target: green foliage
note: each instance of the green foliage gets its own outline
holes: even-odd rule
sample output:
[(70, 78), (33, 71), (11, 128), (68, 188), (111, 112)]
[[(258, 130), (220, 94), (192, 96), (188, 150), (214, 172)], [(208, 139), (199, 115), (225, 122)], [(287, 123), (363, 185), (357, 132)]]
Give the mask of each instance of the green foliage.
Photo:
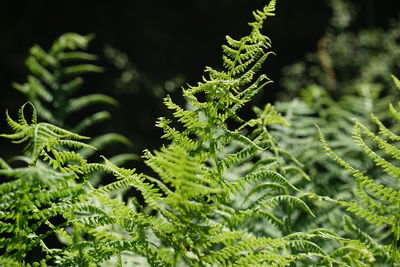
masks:
[[(90, 41), (95, 37), (92, 35), (85, 36), (74, 33), (66, 33), (58, 38), (47, 52), (37, 44), (30, 49), (30, 55), (26, 61), (26, 65), (31, 73), (28, 77), (27, 82), (23, 84), (13, 83), (14, 87), (23, 93), (27, 98), (36, 108), (39, 117), (53, 124), (77, 133), (87, 132), (88, 128), (105, 120), (111, 117), (110, 112), (103, 110), (90, 115), (82, 112), (90, 106), (102, 104), (111, 105), (117, 105), (117, 101), (109, 96), (97, 93), (86, 95), (77, 94), (84, 84), (84, 79), (80, 76), (92, 73), (99, 73), (104, 70), (93, 63), (98, 56), (86, 52)], [(131, 145), (130, 141), (122, 135), (109, 133), (93, 139), (93, 143), (99, 150), (110, 144), (121, 143), (125, 145)], [(94, 150), (85, 150), (83, 153), (88, 157), (94, 153)]]
[[(254, 95), (270, 82), (264, 74), (256, 78), (256, 73), (271, 52), (265, 52), (270, 46), (270, 40), (260, 33), (262, 22), (274, 11), (275, 1), (271, 2), (264, 10), (253, 13), (257, 21), (250, 23), (252, 30), (251, 34), (239, 40), (227, 37), (228, 45), (223, 46), (225, 70), (219, 71), (206, 67), (208, 77), (204, 77), (204, 81), (183, 91), (191, 109), (185, 109), (174, 103), (168, 95), (164, 100), (165, 105), (173, 111), (177, 124), (166, 118), (160, 118), (156, 125), (164, 130), (163, 137), (171, 142), (159, 151), (145, 153), (146, 164), (158, 174), (159, 179), (149, 176), (138, 175), (128, 170), (105, 163), (119, 181), (106, 186), (99, 191), (106, 193), (129, 185), (135, 187), (141, 194), (149, 210), (147, 220), (143, 232), (150, 231), (154, 237), (156, 246), (168, 251), (169, 257), (160, 252), (159, 257), (165, 265), (187, 264), (192, 265), (216, 264), (231, 265), (262, 264), (281, 265), (307, 258), (312, 256), (303, 253), (296, 256), (280, 251), (291, 251), (297, 249), (304, 253), (312, 251), (314, 256), (319, 256), (329, 262), (336, 262), (325, 253), (311, 248), (318, 248), (307, 235), (298, 235), (295, 240), (283, 237), (290, 229), (290, 219), (276, 217), (288, 212), (287, 218), (296, 206), (313, 214), (304, 201), (299, 197), (289, 194), (296, 188), (277, 169), (284, 169), (276, 159), (269, 162), (280, 167), (270, 168), (261, 155), (269, 145), (276, 146), (266, 129), (267, 125), (274, 123), (286, 123), (271, 106), (267, 106), (263, 112), (258, 112), (259, 118), (247, 122), (236, 114)], [(246, 220), (255, 216), (265, 218), (282, 227), (282, 235), (275, 238), (257, 237), (247, 228)], [(280, 194), (271, 195), (263, 193), (254, 200), (246, 199), (247, 208), (231, 205), (237, 195), (249, 193), (253, 195), (257, 190), (249, 191), (257, 186), (261, 189), (261, 182), (265, 188), (282, 188)], [(148, 255), (141, 254), (151, 263), (155, 260)], [(282, 157), (277, 149), (272, 150), (277, 158)], [(232, 172), (242, 166), (245, 168), (241, 173)], [(230, 121), (237, 126), (232, 129), (228, 128)], [(247, 168), (250, 163), (255, 168)], [(249, 134), (244, 135), (246, 129)]]
[[(362, 240), (374, 249), (376, 254), (385, 258), (389, 263), (394, 264), (398, 263), (400, 259), (398, 250), (399, 230), (399, 205), (400, 203), (398, 181), (400, 174), (399, 169), (395, 164), (395, 160), (399, 159), (400, 151), (395, 143), (397, 135), (383, 125), (383, 124), (376, 116), (371, 115), (372, 121), (378, 126), (378, 133), (376, 134), (358, 120), (354, 119), (353, 134), (354, 142), (358, 145), (373, 163), (383, 171), (379, 176), (369, 177), (366, 172), (353, 167), (339, 156), (331, 149), (322, 133), (321, 134), (321, 140), (328, 155), (332, 157), (336, 162), (350, 172), (355, 179), (357, 187), (355, 193), (359, 200), (356, 202), (351, 202), (339, 200), (333, 200), (327, 197), (321, 198), (326, 200), (335, 202), (345, 207), (349, 211), (365, 219), (371, 224), (377, 227), (385, 225), (386, 230), (392, 233), (384, 242), (390, 241), (389, 244), (379, 245), (368, 234), (363, 232), (351, 225), (352, 230), (362, 234)], [(397, 112), (393, 105), (389, 105), (390, 112), (396, 121), (398, 121)], [(393, 79), (399, 89), (397, 78), (393, 77)]]
[[(352, 139), (353, 118), (370, 129), (376, 129), (377, 125), (370, 120), (370, 114), (374, 113), (388, 129), (396, 133), (398, 125), (393, 123), (387, 110), (389, 103), (398, 99), (398, 91), (393, 85), (389, 73), (398, 71), (397, 61), (400, 51), (398, 46), (399, 32), (398, 21), (393, 20), (387, 30), (379, 29), (367, 29), (357, 32), (352, 31), (352, 22), (355, 17), (355, 5), (346, 0), (331, 0), (333, 15), (330, 25), (318, 43), (316, 52), (306, 55), (304, 60), (284, 68), (282, 83), (285, 92), (276, 104), (276, 108), (290, 124), (290, 128), (274, 125), (273, 135), (281, 146), (292, 153), (303, 165), (301, 169), (311, 177), (312, 182), (304, 185), (306, 190), (321, 195), (327, 195), (350, 202), (355, 196), (353, 188), (357, 187), (350, 173), (336, 164), (324, 153), (319, 141), (318, 126), (324, 134), (325, 138), (337, 155), (344, 159), (354, 167), (369, 173), (373, 177), (380, 175), (380, 170)], [(346, 234), (344, 222), (340, 220), (345, 214), (338, 206), (328, 202), (317, 202), (312, 205), (314, 213), (318, 214), (315, 221), (304, 216), (296, 230), (304, 230), (303, 225), (311, 225), (315, 227), (327, 227), (333, 231), (342, 235)], [(385, 230), (381, 228), (374, 228), (376, 236), (385, 236)], [(369, 227), (362, 221), (356, 221), (360, 228)]]
[[(60, 251), (48, 245), (46, 238), (54, 234), (58, 234), (72, 240), (74, 238), (66, 233), (66, 228), (74, 216), (74, 212), (81, 210), (79, 206), (85, 193), (84, 183), (85, 179), (81, 174), (85, 173), (86, 163), (81, 156), (71, 150), (83, 147), (91, 147), (81, 142), (85, 137), (81, 136), (47, 123), (37, 123), (36, 109), (33, 108), (31, 122), (27, 121), (24, 109), (26, 104), (20, 109), (17, 122), (7, 116), (7, 122), (15, 133), (1, 136), (10, 139), (17, 143), (26, 142), (25, 152), (27, 165), (23, 167), (13, 168), (3, 161), (3, 167), (0, 171), (0, 175), (10, 178), (0, 185), (1, 205), (1, 248), (4, 252), (0, 259), (4, 262), (18, 262), (18, 265), (23, 264), (26, 256), (39, 248), (46, 257), (56, 254)], [(80, 183), (75, 183), (79, 179), (84, 181)]]
[[(74, 65), (76, 61), (91, 62), (96, 56), (77, 50), (86, 48), (91, 37), (71, 34), (62, 35), (47, 52), (35, 45), (27, 64), (32, 74), (25, 85), (14, 85), (31, 100), (22, 106), (15, 121), (7, 112), (7, 122), (13, 133), (0, 136), (25, 145), (24, 154), (9, 161), (0, 159), (0, 176), (4, 179), (0, 187), (0, 264), (7, 266), (296, 266), (371, 266), (375, 264), (398, 265), (399, 213), (400, 198), (398, 184), (400, 168), (395, 164), (400, 155), (397, 145), (400, 137), (395, 134), (396, 125), (387, 116), (379, 120), (383, 105), (388, 105), (388, 98), (379, 98), (384, 87), (377, 86), (381, 71), (371, 71), (353, 82), (325, 78), (324, 83), (308, 82), (299, 99), (253, 109), (255, 117), (247, 120), (244, 115), (251, 99), (273, 81), (258, 72), (271, 53), (271, 41), (261, 31), (267, 17), (274, 16), (276, 1), (272, 1), (261, 10), (255, 11), (250, 34), (239, 39), (226, 36), (227, 44), (223, 46), (223, 67), (219, 70), (206, 67), (202, 82), (182, 89), (186, 107), (176, 104), (170, 96), (164, 97), (164, 105), (173, 112), (171, 118), (160, 117), (155, 125), (163, 130), (164, 145), (159, 150), (143, 152), (144, 163), (151, 169), (147, 174), (117, 165), (133, 156), (121, 154), (109, 159), (103, 156), (101, 163), (89, 161), (93, 151), (115, 140), (127, 142), (122, 136), (108, 133), (84, 144), (88, 138), (76, 133), (103, 116), (104, 112), (91, 115), (74, 126), (67, 125), (68, 117), (92, 103), (114, 103), (114, 99), (98, 94), (70, 98), (82, 84), (79, 74), (101, 71), (97, 66), (85, 63)], [(350, 17), (343, 1), (333, 1), (337, 14), (334, 21), (337, 29), (345, 29)], [(326, 60), (330, 54), (325, 50), (320, 54), (324, 76), (333, 75)], [(320, 125), (322, 142), (327, 155), (322, 154), (315, 137), (316, 124)], [(396, 106), (389, 105), (389, 112), (396, 121), (400, 119)], [(99, 185), (97, 178), (106, 174), (113, 180)], [(370, 124), (364, 114), (377, 111)], [(345, 216), (347, 212), (357, 215), (368, 222)], [(132, 74), (133, 67), (128, 64), (125, 71)], [(109, 53), (121, 57), (116, 51), (108, 49)], [(392, 77), (395, 84), (400, 87), (399, 79)], [(38, 115), (49, 122), (39, 122)]]
[[(351, 140), (352, 118), (356, 118), (361, 122), (370, 127), (374, 126), (369, 122), (369, 114), (373, 113), (391, 127), (386, 105), (398, 97), (398, 92), (393, 86), (389, 74), (397, 72), (399, 67), (397, 63), (400, 53), (398, 45), (400, 33), (397, 20), (392, 21), (389, 28), (385, 31), (381, 29), (368, 29), (357, 32), (351, 30), (352, 22), (355, 17), (355, 7), (350, 1), (340, 0), (330, 0), (333, 11), (331, 23), (324, 36), (319, 41), (317, 51), (306, 56), (304, 60), (285, 68), (282, 83), (285, 89), (285, 95), (281, 94), (283, 99), (276, 104), (278, 111), (285, 113), (288, 121), (293, 127), (283, 130), (287, 133), (283, 137), (278, 131), (278, 137), (282, 144), (295, 154), (305, 166), (305, 171), (312, 177), (317, 178), (323, 169), (326, 178), (315, 180), (318, 185), (316, 190), (325, 188), (333, 183), (343, 185), (352, 181), (351, 177), (321, 155), (322, 149), (317, 145), (318, 135), (317, 131), (313, 124), (317, 124), (323, 131), (327, 139), (339, 154), (343, 155), (359, 167), (366, 169), (374, 167)], [(301, 137), (302, 146), (296, 146), (297, 137)], [(339, 187), (335, 187), (339, 192), (346, 189)]]
[[(139, 251), (134, 239), (138, 234), (133, 228), (140, 224), (133, 219), (128, 222), (121, 217), (115, 218), (116, 213), (126, 218), (131, 217), (129, 212), (134, 209), (113, 197), (121, 197), (119, 194), (109, 195), (104, 193), (123, 185), (117, 183), (95, 190), (89, 179), (100, 170), (112, 173), (118, 168), (107, 160), (105, 164), (89, 163), (75, 149), (96, 149), (80, 141), (88, 138), (73, 133), (48, 123), (37, 122), (36, 108), (32, 109), (32, 118), (30, 122), (26, 119), (25, 105), (20, 109), (17, 122), (8, 116), (8, 123), (13, 130), (13, 134), (1, 135), (18, 143), (26, 142), (24, 161), (26, 166), (14, 168), (3, 160), (1, 166), (0, 175), (7, 180), (0, 185), (1, 201), (0, 223), (1, 245), (2, 253), (1, 262), (23, 266), (31, 264), (66, 266), (78, 266), (101, 263), (115, 255), (121, 256), (119, 252), (124, 249)], [(128, 236), (133, 240), (123, 242), (124, 235)], [(144, 220), (143, 215), (138, 217), (139, 222)], [(145, 254), (150, 257), (150, 251)]]
[[(38, 111), (39, 116), (54, 124), (65, 127), (66, 118), (72, 114), (91, 104), (99, 103), (116, 104), (115, 100), (105, 95), (95, 94), (82, 97), (70, 98), (70, 96), (82, 87), (84, 80), (78, 75), (94, 72), (102, 72), (102, 68), (90, 63), (98, 58), (94, 55), (77, 49), (86, 49), (93, 35), (84, 36), (73, 33), (67, 33), (62, 36), (56, 41), (48, 52), (44, 51), (40, 46), (36, 45), (30, 49), (30, 56), (26, 61), (26, 65), (32, 74), (28, 76), (28, 82), (24, 84), (19, 84), (15, 83), (13, 86), (27, 96), (28, 100), (34, 104)], [(96, 118), (104, 118), (109, 116), (108, 112), (99, 114), (92, 115), (90, 120), (92, 121)], [(83, 130), (83, 123), (74, 127), (74, 131)]]
[[(36, 108), (29, 102), (22, 106), (18, 113), (18, 121), (14, 121), (7, 113), (7, 123), (14, 132), (13, 134), (4, 134), (0, 136), (13, 140), (14, 143), (21, 143), (27, 141), (28, 143), (24, 150), (29, 159), (34, 162), (41, 155), (46, 151), (48, 153), (57, 154), (56, 150), (52, 150), (54, 146), (60, 145), (72, 148), (85, 147), (85, 148), (94, 149), (94, 148), (78, 141), (77, 140), (86, 138), (84, 137), (48, 123), (37, 123), (37, 117)], [(31, 121), (29, 124), (25, 117), (24, 109), (27, 104), (30, 104), (33, 109)]]

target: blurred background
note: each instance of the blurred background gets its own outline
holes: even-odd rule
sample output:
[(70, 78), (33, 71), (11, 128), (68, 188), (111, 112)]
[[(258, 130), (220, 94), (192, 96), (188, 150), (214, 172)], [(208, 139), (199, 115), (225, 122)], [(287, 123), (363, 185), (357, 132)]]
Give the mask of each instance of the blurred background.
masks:
[[(117, 99), (121, 105), (110, 109), (112, 119), (92, 129), (91, 135), (95, 136), (99, 132), (116, 132), (124, 134), (133, 142), (133, 152), (140, 154), (144, 148), (155, 149), (161, 145), (161, 131), (154, 126), (155, 120), (166, 113), (161, 100), (167, 93), (179, 100), (179, 87), (194, 84), (201, 80), (204, 67), (209, 66), (218, 69), (221, 65), (221, 45), (225, 43), (225, 35), (238, 39), (249, 32), (248, 22), (252, 20), (252, 11), (263, 7), (265, 0), (209, 0), (165, 1), (161, 0), (143, 1), (61, 1), (33, 0), (31, 1), (3, 1), (0, 10), (0, 131), (8, 133), (9, 129), (4, 122), (6, 109), (15, 116), (17, 110), (26, 101), (25, 97), (11, 86), (12, 82), (25, 83), (28, 73), (25, 63), (31, 46), (38, 44), (47, 50), (55, 39), (65, 32), (75, 32), (81, 34), (94, 33), (96, 36), (88, 50), (100, 56), (97, 64), (105, 68), (104, 73), (87, 75), (83, 93), (104, 93)], [(276, 101), (277, 95), (286, 94), (280, 83), (283, 68), (297, 61), (302, 60), (307, 53), (315, 52), (319, 41), (330, 26), (332, 11), (327, 1), (319, 0), (295, 1), (286, 1), (280, 0), (277, 7), (277, 16), (267, 22), (264, 33), (272, 39), (273, 51), (277, 54), (268, 60), (263, 70), (275, 83), (264, 91), (253, 104), (263, 104)], [(400, 10), (400, 1), (388, 0), (353, 0), (358, 15), (347, 30), (358, 31), (362, 29), (379, 28), (385, 29), (389, 27), (391, 18), (397, 18)], [(18, 154), (18, 150), (6, 140), (0, 140), (1, 157), (6, 158)]]

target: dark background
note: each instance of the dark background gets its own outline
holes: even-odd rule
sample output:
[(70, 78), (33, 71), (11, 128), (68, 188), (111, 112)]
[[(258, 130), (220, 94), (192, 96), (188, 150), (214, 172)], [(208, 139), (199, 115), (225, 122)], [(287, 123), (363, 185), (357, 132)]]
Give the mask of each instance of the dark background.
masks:
[[(99, 54), (101, 58), (99, 64), (106, 67), (106, 73), (89, 76), (84, 93), (97, 92), (108, 94), (120, 100), (120, 106), (111, 110), (114, 119), (103, 124), (92, 133), (113, 131), (125, 134), (134, 144), (134, 151), (138, 153), (145, 148), (157, 148), (161, 143), (159, 137), (161, 133), (154, 125), (155, 120), (164, 112), (160, 99), (156, 99), (143, 92), (132, 94), (116, 94), (114, 88), (114, 79), (119, 75), (112, 66), (103, 56), (103, 46), (108, 43), (127, 54), (143, 73), (157, 84), (181, 74), (186, 84), (194, 84), (200, 81), (204, 67), (209, 66), (217, 68), (221, 65), (221, 46), (225, 41), (225, 34), (238, 39), (249, 32), (248, 22), (253, 20), (251, 11), (262, 8), (267, 0), (204, 0), (168, 1), (162, 0), (134, 1), (60, 1), (34, 0), (30, 1), (3, 1), (0, 7), (0, 87), (1, 91), (0, 108), (0, 133), (10, 132), (4, 121), (6, 108), (14, 117), (17, 110), (27, 100), (10, 85), (14, 81), (25, 83), (28, 72), (24, 64), (29, 48), (34, 44), (39, 44), (47, 50), (56, 38), (66, 32), (76, 32), (81, 34), (96, 33), (96, 38), (90, 46), (90, 51)], [(279, 81), (282, 67), (303, 58), (306, 53), (315, 51), (317, 41), (323, 36), (332, 12), (324, 0), (279, 0), (277, 7), (277, 16), (269, 19), (265, 27), (265, 34), (273, 40), (273, 50), (278, 54), (268, 60), (264, 71), (272, 80)], [(392, 0), (359, 0), (350, 2), (359, 3), (359, 19), (355, 22), (354, 30), (369, 27), (387, 27), (388, 18), (397, 16), (400, 6), (400, 1)], [(259, 103), (273, 102), (279, 89), (279, 83), (276, 83), (257, 99)], [(8, 158), (18, 152), (8, 141), (0, 140), (0, 157)]]

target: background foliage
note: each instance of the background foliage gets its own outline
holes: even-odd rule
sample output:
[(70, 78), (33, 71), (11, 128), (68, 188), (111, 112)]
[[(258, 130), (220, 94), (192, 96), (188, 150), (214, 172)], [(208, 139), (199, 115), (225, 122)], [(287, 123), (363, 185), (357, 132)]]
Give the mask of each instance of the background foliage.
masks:
[[(208, 1), (198, 0), (184, 1), (153, 1), (149, 3), (145, 1), (127, 1), (116, 3), (97, 3), (74, 1), (59, 3), (56, 12), (54, 3), (46, 0), (23, 1), (16, 4), (11, 1), (4, 2), (0, 11), (0, 34), (2, 41), (0, 45), (0, 87), (5, 94), (0, 98), (0, 109), (8, 108), (12, 112), (16, 112), (25, 99), (9, 85), (13, 82), (24, 82), (28, 73), (24, 63), (30, 48), (36, 43), (46, 49), (50, 47), (53, 41), (65, 32), (76, 32), (83, 35), (93, 33), (97, 36), (90, 45), (90, 51), (99, 55), (99, 65), (106, 68), (104, 75), (87, 75), (85, 89), (81, 94), (102, 93), (112, 96), (120, 102), (119, 108), (113, 108), (114, 119), (103, 125), (103, 130), (94, 128), (89, 136), (96, 136), (101, 132), (118, 132), (135, 142), (134, 151), (139, 154), (145, 148), (156, 148), (160, 146), (159, 133), (153, 127), (153, 122), (165, 111), (160, 103), (147, 93), (146, 86), (141, 85), (138, 94), (124, 93), (120, 91), (114, 92), (114, 81), (120, 75), (103, 55), (104, 45), (108, 44), (125, 53), (141, 72), (157, 85), (163, 87), (166, 81), (181, 75), (181, 83), (196, 83), (201, 77), (202, 66), (217, 66), (220, 62), (219, 58), (220, 48), (226, 34), (238, 37), (247, 34), (247, 22), (251, 20), (251, 12), (264, 4), (263, 0), (250, 1), (246, 0), (230, 1), (224, 0)], [(327, 1), (312, 0), (304, 2), (292, 1), (281, 1), (279, 8), (280, 14), (266, 26), (268, 36), (272, 38), (277, 56), (271, 58), (270, 64), (264, 70), (275, 83), (270, 92), (258, 97), (258, 103), (273, 102), (275, 93), (281, 91), (278, 85), (283, 67), (303, 58), (305, 53), (315, 51), (318, 40), (322, 37), (328, 24), (331, 12)], [(358, 4), (359, 15), (352, 27), (354, 30), (373, 27), (387, 28), (389, 18), (395, 17), (399, 8), (397, 1), (357, 0), (352, 2)], [(16, 151), (4, 141), (0, 141), (3, 148), (11, 155)], [(123, 118), (125, 114), (138, 114), (142, 116), (131, 116), (129, 125)], [(4, 119), (0, 128), (5, 129)]]

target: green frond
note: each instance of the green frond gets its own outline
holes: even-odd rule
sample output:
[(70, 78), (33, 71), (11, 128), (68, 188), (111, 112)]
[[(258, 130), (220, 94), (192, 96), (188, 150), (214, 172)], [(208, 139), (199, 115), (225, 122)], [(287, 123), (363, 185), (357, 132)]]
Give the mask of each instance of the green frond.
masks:
[(32, 56), (37, 59), (40, 63), (44, 65), (55, 66), (57, 63), (56, 59), (51, 55), (47, 54), (40, 46), (36, 45), (34, 45), (29, 51)]
[(188, 151), (192, 151), (197, 149), (199, 145), (196, 141), (192, 140), (185, 132), (181, 132), (172, 127), (169, 126), (170, 120), (169, 120), (162, 117), (157, 120), (156, 126), (162, 128), (165, 134), (161, 137), (170, 140), (178, 144), (184, 148)]
[(283, 256), (277, 253), (272, 253), (270, 252), (266, 253), (262, 253), (256, 252), (254, 253), (250, 253), (245, 256), (240, 258), (235, 262), (231, 265), (237, 267), (245, 266), (247, 267), (254, 266), (261, 266), (265, 265), (272, 266), (286, 266), (290, 264), (295, 261), (295, 257), (287, 256)]
[(46, 85), (53, 89), (56, 87), (56, 83), (57, 79), (56, 79), (55, 75), (50, 72), (43, 66), (39, 63), (35, 57), (29, 57), (26, 61), (26, 65), (31, 72), (38, 77), (42, 77), (41, 78)]
[[(282, 169), (286, 172), (284, 173), (290, 173), (292, 172), (300, 174), (302, 178), (303, 178), (308, 181), (311, 181), (311, 179), (309, 175), (303, 170), (299, 167), (291, 165), (285, 167)], [(304, 165), (299, 165), (302, 166)]]
[(253, 219), (256, 215), (265, 219), (274, 226), (278, 228), (281, 232), (285, 231), (286, 225), (283, 219), (278, 218), (277, 216), (273, 214), (273, 211), (269, 211), (259, 207), (256, 204), (251, 210), (247, 209), (246, 211), (242, 212)]
[(189, 129), (194, 128), (203, 128), (206, 126), (206, 122), (201, 120), (198, 113), (193, 111), (187, 110), (182, 109), (180, 106), (172, 102), (172, 100), (169, 95), (164, 98), (164, 104), (170, 109), (175, 110), (174, 114), (173, 112), (174, 117), (178, 118), (178, 121), (182, 123), (184, 127)]
[[(35, 95), (35, 94), (39, 97), (43, 99), (47, 102), (52, 102), (53, 98), (52, 94), (46, 89), (44, 84), (37, 78), (33, 76), (28, 76), (28, 82), (27, 84), (23, 84), (13, 83), (13, 87), (18, 90), (27, 95)], [(29, 98), (33, 101), (33, 99)]]
[(333, 202), (338, 204), (344, 207), (349, 211), (365, 219), (371, 223), (377, 226), (381, 226), (382, 224), (386, 224), (393, 227), (396, 225), (396, 219), (393, 215), (389, 217), (381, 216), (376, 214), (375, 211), (372, 211), (367, 208), (365, 208), (358, 204), (353, 202), (351, 203), (345, 201), (335, 200), (329, 197), (323, 196), (318, 196), (314, 194), (312, 194), (308, 196), (310, 197), (310, 198)]
[(373, 140), (371, 141), (377, 142), (379, 148), (383, 149), (395, 159), (400, 159), (400, 150), (393, 146), (389, 144), (384, 140), (377, 136), (366, 127), (358, 121), (356, 119), (353, 129), (353, 137), (356, 142), (359, 146), (363, 148), (364, 152), (374, 161), (377, 166), (379, 166), (386, 172), (390, 175), (396, 178), (400, 177), (400, 169), (387, 161), (382, 157), (377, 154), (371, 149), (365, 143), (361, 135), (363, 132)]
[(26, 153), (30, 156), (32, 160), (36, 160), (38, 156), (42, 153), (43, 149), (51, 149), (57, 145), (76, 148), (84, 147), (93, 149), (93, 147), (79, 141), (78, 140), (86, 139), (88, 138), (63, 129), (59, 127), (46, 123), (37, 123), (36, 112), (34, 108), (30, 124), (26, 121), (24, 112), (25, 104), (19, 109), (19, 118), (18, 122), (14, 121), (8, 115), (7, 120), (10, 126), (15, 132), (14, 134), (2, 134), (1, 136), (13, 140), (13, 142), (18, 143), (27, 142), (25, 149)]
[(370, 179), (364, 175), (363, 174), (363, 173), (358, 170), (354, 168), (349, 164), (343, 160), (336, 154), (335, 154), (331, 148), (328, 144), (324, 135), (320, 129), (318, 128), (319, 133), (320, 135), (320, 139), (322, 143), (326, 153), (333, 158), (333, 160), (337, 162), (338, 164), (342, 166), (348, 171), (357, 179), (365, 180), (367, 181)]
[(60, 89), (65, 93), (65, 96), (70, 96), (80, 89), (81, 89), (84, 83), (84, 79), (80, 77), (77, 77), (73, 78), (60, 85)]
[(227, 245), (231, 243), (231, 242), (241, 238), (245, 233), (244, 232), (236, 231), (233, 232), (229, 231), (223, 231), (221, 232), (220, 232), (208, 237), (207, 238), (206, 242), (199, 244), (205, 249), (210, 247), (215, 244), (223, 244)]
[(8, 110), (6, 110), (6, 119), (7, 123), (12, 130), (15, 131), (21, 131), (25, 128), (22, 126), (11, 118), (8, 113)]
[(106, 215), (102, 216), (90, 216), (77, 219), (72, 222), (76, 225), (75, 226), (81, 229), (92, 229), (96, 227), (113, 224), (115, 223), (115, 220), (112, 218)]
[(392, 188), (384, 186), (385, 185), (378, 185), (374, 183), (370, 183), (366, 182), (366, 183), (362, 185), (367, 188), (372, 192), (374, 196), (378, 197), (383, 201), (387, 200), (389, 202), (396, 205), (400, 204), (400, 191), (392, 189)]
[[(14, 87), (21, 92), (36, 106), (38, 114), (41, 118), (58, 126), (64, 126), (64, 120), (70, 113), (75, 112), (89, 105), (103, 103), (116, 105), (116, 101), (110, 97), (103, 95), (97, 94), (71, 99), (72, 94), (82, 86), (84, 80), (79, 75), (94, 72), (102, 72), (102, 68), (90, 63), (98, 57), (80, 50), (85, 50), (93, 36), (89, 35), (85, 36), (74, 33), (66, 33), (58, 38), (53, 44), (52, 48), (47, 52), (37, 44), (30, 49), (30, 55), (26, 62), (27, 67), (33, 75), (29, 75), (26, 83), (22, 84), (14, 83)], [(88, 121), (84, 123), (75, 128), (79, 129), (86, 125)]]
[(77, 65), (66, 67), (65, 66), (63, 73), (65, 76), (66, 77), (72, 77), (78, 75), (92, 72), (99, 73), (103, 72), (103, 68), (101, 67), (90, 64), (79, 64), (81, 65)]
[(41, 119), (45, 120), (50, 123), (56, 125), (60, 125), (61, 121), (60, 119), (54, 117), (52, 111), (44, 105), (42, 103), (39, 99), (32, 98), (31, 101), (35, 107), (38, 113), (38, 115)]
[[(265, 75), (260, 75), (260, 77), (252, 84), (247, 88), (238, 94), (237, 97), (240, 100), (231, 108), (232, 112), (234, 112), (238, 110), (248, 102), (257, 94), (262, 91), (262, 90), (267, 85), (274, 82), (273, 81), (269, 80), (267, 76)], [(246, 83), (250, 82), (247, 80), (245, 80), (245, 84)]]
[(355, 242), (353, 242), (345, 246), (341, 247), (330, 253), (330, 257), (334, 259), (339, 258), (344, 258), (343, 262), (341, 262), (341, 265), (346, 266), (359, 266), (366, 267), (370, 266), (375, 263), (375, 259), (373, 253), (372, 253), (367, 249), (363, 246)]
[[(151, 170), (149, 176), (117, 165), (137, 157), (131, 154), (122, 154), (110, 159), (103, 157), (104, 163), (89, 163), (87, 159), (95, 147), (102, 148), (112, 142), (129, 143), (127, 139), (119, 135), (109, 134), (94, 139), (88, 144), (83, 143), (85, 137), (63, 128), (64, 118), (94, 103), (115, 104), (115, 100), (107, 96), (97, 94), (75, 98), (71, 97), (83, 84), (79, 74), (102, 71), (100, 67), (91, 64), (97, 57), (84, 51), (92, 37), (68, 33), (59, 38), (48, 52), (38, 46), (33, 47), (27, 64), (33, 74), (25, 84), (14, 86), (33, 100), (37, 108), (29, 119), (23, 105), (16, 121), (7, 116), (7, 122), (14, 133), (3, 136), (17, 143), (27, 142), (26, 153), (29, 157), (28, 167), (13, 168), (0, 158), (0, 175), (12, 181), (0, 184), (0, 248), (6, 252), (0, 259), (15, 258), (21, 266), (25, 257), (35, 249), (41, 249), (46, 258), (43, 265), (50, 264), (61, 266), (122, 266), (124, 259), (132, 265), (139, 258), (151, 266), (263, 266), (316, 265), (326, 266), (349, 265), (361, 266), (371, 258), (371, 253), (362, 242), (375, 249), (379, 247), (353, 227), (359, 236), (357, 241), (341, 237), (339, 233), (318, 228), (305, 232), (296, 232), (306, 215), (316, 216), (303, 198), (311, 187), (309, 173), (301, 169), (309, 163), (296, 159), (299, 154), (281, 144), (283, 140), (270, 133), (276, 131), (286, 137), (288, 126), (296, 123), (296, 116), (290, 119), (290, 114), (281, 115), (279, 109), (269, 104), (262, 109), (254, 108), (256, 118), (247, 120), (240, 117), (238, 111), (271, 82), (265, 74), (257, 74), (270, 54), (271, 40), (260, 32), (267, 17), (274, 16), (276, 1), (272, 0), (261, 10), (255, 11), (250, 34), (238, 40), (227, 37), (227, 45), (223, 46), (223, 61), (222, 72), (206, 67), (203, 82), (182, 91), (188, 106), (178, 105), (168, 96), (164, 98), (164, 104), (172, 113), (172, 119), (160, 118), (155, 125), (164, 131), (163, 137), (169, 141), (153, 153), (145, 149), (143, 160)], [(395, 215), (389, 216), (384, 212), (397, 210), (400, 193), (385, 183), (380, 183), (363, 172), (359, 166), (343, 161), (341, 153), (334, 153), (320, 130), (320, 138), (328, 154), (355, 177), (360, 190), (354, 193), (362, 197), (361, 204), (310, 194), (308, 198), (335, 203), (371, 222), (374, 226), (386, 226), (387, 230), (399, 235), (398, 221)], [(387, 159), (375, 153), (363, 136), (370, 137), (379, 149), (395, 159), (400, 158), (397, 148), (384, 139), (375, 135), (360, 123), (355, 126), (354, 137), (377, 165), (396, 178), (399, 169)], [(98, 121), (109, 117), (108, 112), (100, 112), (87, 117), (72, 129), (81, 131)], [(294, 132), (300, 141), (291, 144), (300, 147), (305, 139), (316, 132), (309, 119), (300, 132)], [(57, 237), (64, 245), (60, 248), (53, 248), (47, 238)], [(59, 126), (37, 121), (36, 113), (53, 123), (58, 122)], [(382, 124), (381, 131), (394, 138)], [(321, 203), (314, 201), (311, 207), (317, 209)], [(340, 129), (351, 125), (347, 121), (340, 125)], [(395, 245), (380, 248), (387, 252)], [(338, 144), (335, 148), (352, 150)], [(100, 175), (107, 175), (107, 179), (99, 181)], [(309, 110), (299, 110), (311, 117)], [(383, 208), (382, 200), (390, 206)], [(330, 131), (329, 136), (338, 132)], [(328, 217), (318, 216), (322, 220)]]

